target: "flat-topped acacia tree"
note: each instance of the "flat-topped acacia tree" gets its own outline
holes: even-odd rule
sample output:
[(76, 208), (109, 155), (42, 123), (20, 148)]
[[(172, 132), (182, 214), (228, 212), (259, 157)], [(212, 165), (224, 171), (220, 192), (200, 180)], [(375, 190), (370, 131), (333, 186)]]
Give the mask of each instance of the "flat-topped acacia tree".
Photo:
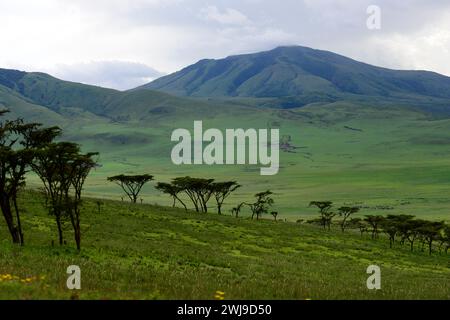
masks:
[(266, 190), (268, 191), (258, 193), (255, 195), (256, 199), (255, 203), (249, 204), (249, 206), (252, 212), (252, 219), (253, 221), (255, 214), (258, 221), (263, 214), (267, 214), (269, 209), (274, 203), (274, 201), (272, 197), (270, 197), (274, 194), (270, 190)]
[(354, 214), (359, 212), (361, 208), (357, 207), (353, 207), (343, 206), (338, 209), (338, 213), (343, 219), (341, 222), (341, 229), (344, 233), (347, 226), (347, 220)]
[(114, 176), (106, 178), (108, 181), (113, 182), (120, 186), (133, 203), (137, 203), (138, 196), (143, 186), (154, 179), (154, 176), (148, 174), (138, 175), (125, 175), (120, 175)]
[(314, 201), (310, 202), (309, 207), (314, 206), (318, 208), (320, 213), (320, 220), (324, 230), (327, 226), (329, 231), (330, 230), (333, 217), (337, 214), (332, 211), (331, 210), (333, 206), (333, 202), (329, 201)]
[(212, 187), (215, 179), (194, 178), (187, 176), (185, 177), (179, 177), (172, 180), (172, 185), (176, 188), (183, 191), (189, 198), (192, 202), (196, 211), (197, 212), (208, 213), (208, 203), (214, 191)]
[(61, 246), (63, 243), (63, 221), (70, 220), (73, 228), (77, 249), (81, 250), (81, 227), (80, 220), (82, 197), (82, 191), (84, 183), (90, 172), (96, 165), (96, 157), (98, 153), (81, 154), (80, 150), (80, 146), (74, 143), (66, 142), (59, 142), (57, 143), (51, 143), (36, 152), (34, 161), (31, 165), (32, 169), (39, 177), (43, 183), (47, 206), (51, 215), (55, 217), (58, 230), (59, 242)]
[(183, 206), (186, 211), (188, 210), (186, 204), (182, 201), (178, 195), (180, 195), (178, 194), (184, 190), (175, 185), (168, 183), (159, 182), (156, 186), (156, 189), (166, 194), (170, 195), (173, 199), (173, 203), (172, 207), (175, 207), (176, 203), (176, 201), (179, 201)]
[(236, 190), (242, 186), (235, 181), (229, 181), (227, 182), (221, 182), (213, 183), (212, 186), (214, 196), (217, 204), (218, 214), (222, 214), (222, 210), (221, 209), (225, 200), (230, 196), (232, 192), (236, 191)]
[[(19, 207), (17, 201), (18, 193), (25, 185), (25, 177), (38, 149), (41, 148), (59, 135), (60, 129), (56, 127), (48, 128), (41, 128), (41, 124), (35, 123), (25, 123), (23, 119), (18, 119), (14, 120), (8, 120), (0, 122), (0, 210), (3, 215), (13, 242), (24, 245), (24, 237), (22, 229), (20, 213)], [(8, 110), (0, 110), (0, 117), (8, 113)]]

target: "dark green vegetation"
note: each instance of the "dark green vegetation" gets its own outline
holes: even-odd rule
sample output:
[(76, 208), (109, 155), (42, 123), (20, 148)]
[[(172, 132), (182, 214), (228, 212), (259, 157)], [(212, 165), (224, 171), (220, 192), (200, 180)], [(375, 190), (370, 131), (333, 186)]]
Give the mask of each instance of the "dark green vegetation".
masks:
[[(389, 240), (381, 234), (379, 240), (372, 240), (369, 235), (350, 232), (342, 233), (337, 227), (326, 233), (321, 227), (279, 221), (239, 219), (230, 216), (190, 212), (180, 209), (104, 200), (99, 214), (96, 200), (86, 199), (82, 210), (83, 250), (78, 254), (73, 246), (51, 246), (51, 239), (56, 239), (57, 231), (55, 223), (43, 205), (43, 198), (35, 192), (24, 192), (18, 197), (24, 211), (23, 224), (28, 241), (26, 247), (13, 247), (2, 224), (0, 231), (0, 277), (16, 276), (21, 279), (0, 281), (0, 298), (46, 298), (69, 299), (74, 294), (66, 288), (66, 267), (73, 264), (80, 265), (82, 272), (82, 290), (77, 293), (79, 299), (165, 299), (213, 299), (217, 290), (224, 291), (227, 299), (449, 299), (449, 288), (448, 255), (430, 255), (419, 250), (411, 253), (408, 246), (395, 245), (392, 250), (386, 250)], [(366, 286), (366, 268), (372, 264), (380, 265), (382, 272), (382, 290), (369, 291)]]

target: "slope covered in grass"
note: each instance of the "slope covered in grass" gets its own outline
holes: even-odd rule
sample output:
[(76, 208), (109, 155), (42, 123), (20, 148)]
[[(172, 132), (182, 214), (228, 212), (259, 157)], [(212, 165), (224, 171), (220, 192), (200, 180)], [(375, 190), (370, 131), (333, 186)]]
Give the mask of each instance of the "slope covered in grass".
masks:
[[(147, 205), (134, 205), (105, 200), (100, 213), (94, 199), (85, 201), (82, 216), (83, 241), (81, 254), (76, 252), (70, 232), (66, 231), (67, 246), (51, 246), (51, 240), (56, 238), (55, 222), (46, 213), (42, 206), (42, 199), (35, 193), (26, 192), (20, 199), (24, 211), (24, 226), (26, 246), (22, 248), (11, 245), (3, 222), (0, 222), (0, 299), (69, 299), (73, 293), (66, 288), (66, 268), (70, 265), (79, 265), (82, 273), (82, 290), (76, 294), (82, 299), (213, 299), (216, 290), (225, 291), (225, 299), (450, 299), (450, 277), (448, 256), (436, 254), (429, 256), (424, 252), (410, 253), (407, 246), (388, 249), (386, 238), (375, 241), (351, 232), (343, 234), (335, 229), (330, 232), (311, 226), (266, 220), (254, 221), (213, 214), (199, 214), (170, 208)], [(380, 265), (382, 272), (382, 290), (371, 291), (366, 288), (366, 268), (372, 264)]]
[(439, 74), (423, 71), (408, 71), (392, 70), (373, 66), (330, 52), (297, 46), (275, 48), (269, 51), (233, 56), (218, 60), (208, 59), (202, 60), (177, 72), (158, 79), (139, 88), (158, 90), (178, 95), (208, 97), (257, 97), (261, 98), (274, 97), (295, 97), (300, 101), (320, 102), (377, 97), (406, 98), (417, 103), (420, 96), (449, 99), (450, 78)]

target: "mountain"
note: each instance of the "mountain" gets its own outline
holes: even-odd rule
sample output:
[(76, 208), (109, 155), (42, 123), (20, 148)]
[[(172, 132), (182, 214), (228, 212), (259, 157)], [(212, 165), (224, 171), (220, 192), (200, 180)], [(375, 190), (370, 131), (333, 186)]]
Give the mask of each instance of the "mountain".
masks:
[(151, 89), (181, 96), (225, 98), (223, 97), (284, 98), (295, 98), (305, 104), (313, 102), (331, 102), (341, 100), (355, 100), (372, 97), (380, 97), (384, 100), (405, 100), (425, 103), (431, 100), (442, 103), (442, 99), (450, 99), (450, 78), (436, 73), (424, 71), (400, 71), (377, 67), (348, 58), (331, 52), (318, 50), (299, 46), (280, 47), (270, 51), (251, 54), (232, 56), (218, 60), (202, 60), (175, 73), (162, 77), (137, 89)]

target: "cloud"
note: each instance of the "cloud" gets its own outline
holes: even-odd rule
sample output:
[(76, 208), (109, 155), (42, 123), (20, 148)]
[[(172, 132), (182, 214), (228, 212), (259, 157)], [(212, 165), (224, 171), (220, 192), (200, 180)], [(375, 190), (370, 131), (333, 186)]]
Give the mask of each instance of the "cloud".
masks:
[(230, 8), (225, 8), (222, 12), (215, 6), (208, 6), (201, 10), (200, 18), (201, 17), (209, 21), (217, 22), (221, 24), (228, 25), (234, 25), (243, 26), (248, 25), (251, 23), (249, 19), (244, 14), (237, 10)]
[(117, 89), (118, 90), (124, 90), (131, 89), (149, 82), (163, 75), (163, 74), (152, 68), (144, 64), (132, 62), (116, 61), (95, 61), (97, 62), (81, 63), (66, 65), (63, 64), (55, 66), (53, 73), (56, 77), (71, 81)]

